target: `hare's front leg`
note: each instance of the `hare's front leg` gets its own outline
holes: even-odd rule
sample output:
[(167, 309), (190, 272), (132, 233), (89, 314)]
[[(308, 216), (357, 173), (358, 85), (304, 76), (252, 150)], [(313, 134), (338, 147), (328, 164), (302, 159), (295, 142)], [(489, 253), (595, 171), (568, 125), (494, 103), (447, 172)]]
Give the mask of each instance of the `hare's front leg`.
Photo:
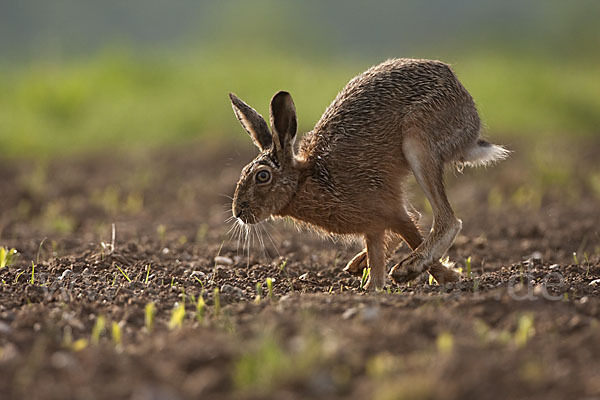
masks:
[[(363, 272), (364, 268), (368, 268), (367, 255), (367, 250), (368, 249), (364, 248), (351, 259), (346, 265), (343, 271), (347, 272), (352, 275), (361, 276)], [(401, 243), (402, 237), (395, 233), (391, 232), (387, 232), (385, 236), (385, 261), (389, 258)]]
[(369, 279), (366, 286), (369, 290), (382, 288), (385, 282), (385, 233), (383, 230), (382, 232), (366, 234), (365, 236), (367, 260), (370, 271)]
[(407, 136), (403, 144), (403, 151), (419, 185), (423, 190), (432, 207), (434, 220), (432, 229), (426, 239), (404, 260), (393, 268), (389, 275), (398, 283), (406, 282), (409, 278), (419, 274), (425, 270), (427, 265), (441, 258), (452, 244), (462, 225), (461, 221), (457, 219), (446, 196), (443, 178), (443, 161), (427, 143), (423, 141), (423, 137)]

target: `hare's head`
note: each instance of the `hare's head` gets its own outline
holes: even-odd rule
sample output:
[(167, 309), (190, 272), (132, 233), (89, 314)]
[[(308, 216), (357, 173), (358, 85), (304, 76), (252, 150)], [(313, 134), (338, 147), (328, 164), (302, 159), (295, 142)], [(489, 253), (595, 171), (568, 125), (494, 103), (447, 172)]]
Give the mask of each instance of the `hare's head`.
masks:
[(299, 176), (294, 157), (293, 144), (297, 129), (296, 113), (293, 101), (289, 93), (280, 91), (272, 99), (270, 105), (270, 113), (271, 131), (262, 116), (256, 111), (233, 94), (229, 94), (235, 115), (260, 151), (259, 155), (250, 163), (244, 167), (236, 187), (232, 208), (233, 216), (244, 223), (257, 223), (282, 210), (291, 200), (297, 189)]

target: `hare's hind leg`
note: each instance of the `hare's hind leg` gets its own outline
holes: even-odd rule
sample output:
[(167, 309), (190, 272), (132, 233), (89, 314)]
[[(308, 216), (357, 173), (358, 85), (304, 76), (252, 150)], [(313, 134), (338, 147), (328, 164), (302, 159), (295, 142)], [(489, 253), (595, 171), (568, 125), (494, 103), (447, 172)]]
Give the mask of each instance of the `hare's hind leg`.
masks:
[[(414, 251), (423, 241), (421, 233), (419, 229), (411, 217), (405, 211), (398, 214), (398, 219), (394, 226), (393, 231), (397, 233), (409, 246)], [(457, 273), (441, 264), (438, 260), (433, 260), (431, 264), (425, 266), (434, 277), (439, 284), (458, 281), (459, 277)], [(392, 279), (404, 282), (409, 281), (416, 278), (420, 273), (404, 269), (400, 266), (394, 266), (391, 273)]]
[(418, 183), (423, 190), (432, 207), (434, 220), (432, 228), (429, 234), (421, 244), (404, 260), (392, 269), (390, 276), (398, 283), (407, 281), (406, 277), (423, 272), (429, 264), (442, 257), (451, 245), (462, 226), (462, 222), (456, 217), (446, 196), (443, 178), (443, 160), (429, 147), (424, 135), (413, 135), (407, 134), (404, 139), (403, 152), (408, 163)]
[(352, 275), (357, 275), (357, 276), (362, 274), (363, 269), (368, 267), (367, 256), (367, 250), (368, 249), (364, 248), (351, 259), (346, 265), (343, 271), (347, 272)]

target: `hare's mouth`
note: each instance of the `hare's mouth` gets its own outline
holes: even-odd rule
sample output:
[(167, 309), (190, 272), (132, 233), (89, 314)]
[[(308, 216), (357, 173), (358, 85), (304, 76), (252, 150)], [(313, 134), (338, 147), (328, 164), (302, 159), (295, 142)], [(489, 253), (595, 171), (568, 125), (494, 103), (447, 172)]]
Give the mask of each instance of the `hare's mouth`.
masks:
[(261, 221), (252, 213), (246, 210), (243, 210), (238, 212), (234, 215), (238, 222), (242, 224), (255, 224)]

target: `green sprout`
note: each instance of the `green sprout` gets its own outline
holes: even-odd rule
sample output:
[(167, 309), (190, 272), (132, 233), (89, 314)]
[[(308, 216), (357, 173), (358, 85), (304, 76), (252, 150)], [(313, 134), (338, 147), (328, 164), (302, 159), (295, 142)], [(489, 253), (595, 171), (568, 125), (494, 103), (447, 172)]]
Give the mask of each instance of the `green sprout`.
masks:
[(429, 274), (428, 283), (430, 286), (434, 285), (435, 281), (435, 280), (432, 274)]
[(361, 279), (360, 285), (360, 289), (362, 290), (364, 289), (369, 277), (371, 268), (363, 268), (363, 273)]
[(18, 281), (20, 277), (25, 271), (22, 271), (20, 272), (16, 275), (14, 283), (16, 284)]
[(145, 305), (145, 325), (146, 329), (148, 332), (152, 332), (154, 324), (154, 318), (156, 311), (155, 306), (153, 302), (151, 302)]
[(202, 323), (204, 319), (205, 309), (205, 302), (202, 293), (198, 296), (198, 299), (196, 305), (196, 318), (199, 323)]
[(448, 354), (452, 352), (454, 345), (454, 339), (451, 333), (447, 332), (443, 332), (437, 337), (436, 341), (436, 345), (439, 352), (439, 353), (444, 354)]
[(96, 322), (92, 330), (91, 337), (91, 342), (94, 344), (98, 344), (101, 336), (105, 329), (105, 326), (106, 322), (104, 316), (100, 315), (96, 318)]
[(8, 249), (4, 247), (0, 247), (0, 269), (2, 269), (9, 266), (15, 261), (18, 256), (18, 251), (14, 248)]
[(160, 240), (161, 244), (165, 242), (166, 234), (166, 226), (163, 224), (159, 224), (157, 227), (157, 233), (159, 237), (159, 242)]
[(84, 338), (80, 338), (72, 343), (70, 347), (74, 352), (78, 352), (84, 349), (88, 346), (88, 340)]
[(181, 328), (185, 315), (185, 306), (182, 302), (181, 304), (176, 303), (173, 309), (169, 323), (169, 329)]
[(466, 260), (465, 265), (466, 263), (466, 269), (467, 277), (471, 278), (472, 274), (472, 260), (470, 255)]
[(287, 264), (288, 260), (286, 258), (281, 264), (279, 268), (280, 272), (284, 272), (284, 270)]
[(112, 339), (115, 345), (117, 346), (121, 346), (122, 342), (122, 340), (121, 329), (118, 323), (113, 321), (111, 331), (112, 335)]
[(149, 280), (149, 278), (151, 266), (149, 263), (147, 266), (147, 271), (145, 281), (145, 282), (143, 283), (148, 284)]
[(271, 300), (275, 299), (274, 298), (273, 287), (273, 279), (271, 278), (267, 278), (266, 281), (267, 286), (268, 290), (268, 295)]
[(517, 329), (514, 336), (514, 341), (518, 348), (522, 347), (527, 344), (528, 340), (535, 334), (535, 331), (533, 317), (531, 314), (528, 313), (523, 315), (519, 319)]
[(579, 265), (578, 259), (577, 257), (577, 253), (575, 252), (573, 252), (573, 257), (574, 263), (575, 265)]
[(32, 262), (32, 268), (31, 273), (30, 284), (32, 284), (33, 285), (35, 281), (35, 265), (33, 261)]
[(204, 223), (199, 226), (199, 227), (196, 234), (196, 241), (199, 242), (203, 241), (205, 239), (208, 232), (208, 224)]
[(215, 316), (218, 316), (220, 313), (220, 301), (219, 290), (220, 289), (216, 288), (214, 290), (214, 312)]
[(124, 270), (120, 268), (117, 264), (114, 264), (121, 273), (126, 279), (128, 282), (132, 282), (130, 278), (128, 276), (124, 271)]

